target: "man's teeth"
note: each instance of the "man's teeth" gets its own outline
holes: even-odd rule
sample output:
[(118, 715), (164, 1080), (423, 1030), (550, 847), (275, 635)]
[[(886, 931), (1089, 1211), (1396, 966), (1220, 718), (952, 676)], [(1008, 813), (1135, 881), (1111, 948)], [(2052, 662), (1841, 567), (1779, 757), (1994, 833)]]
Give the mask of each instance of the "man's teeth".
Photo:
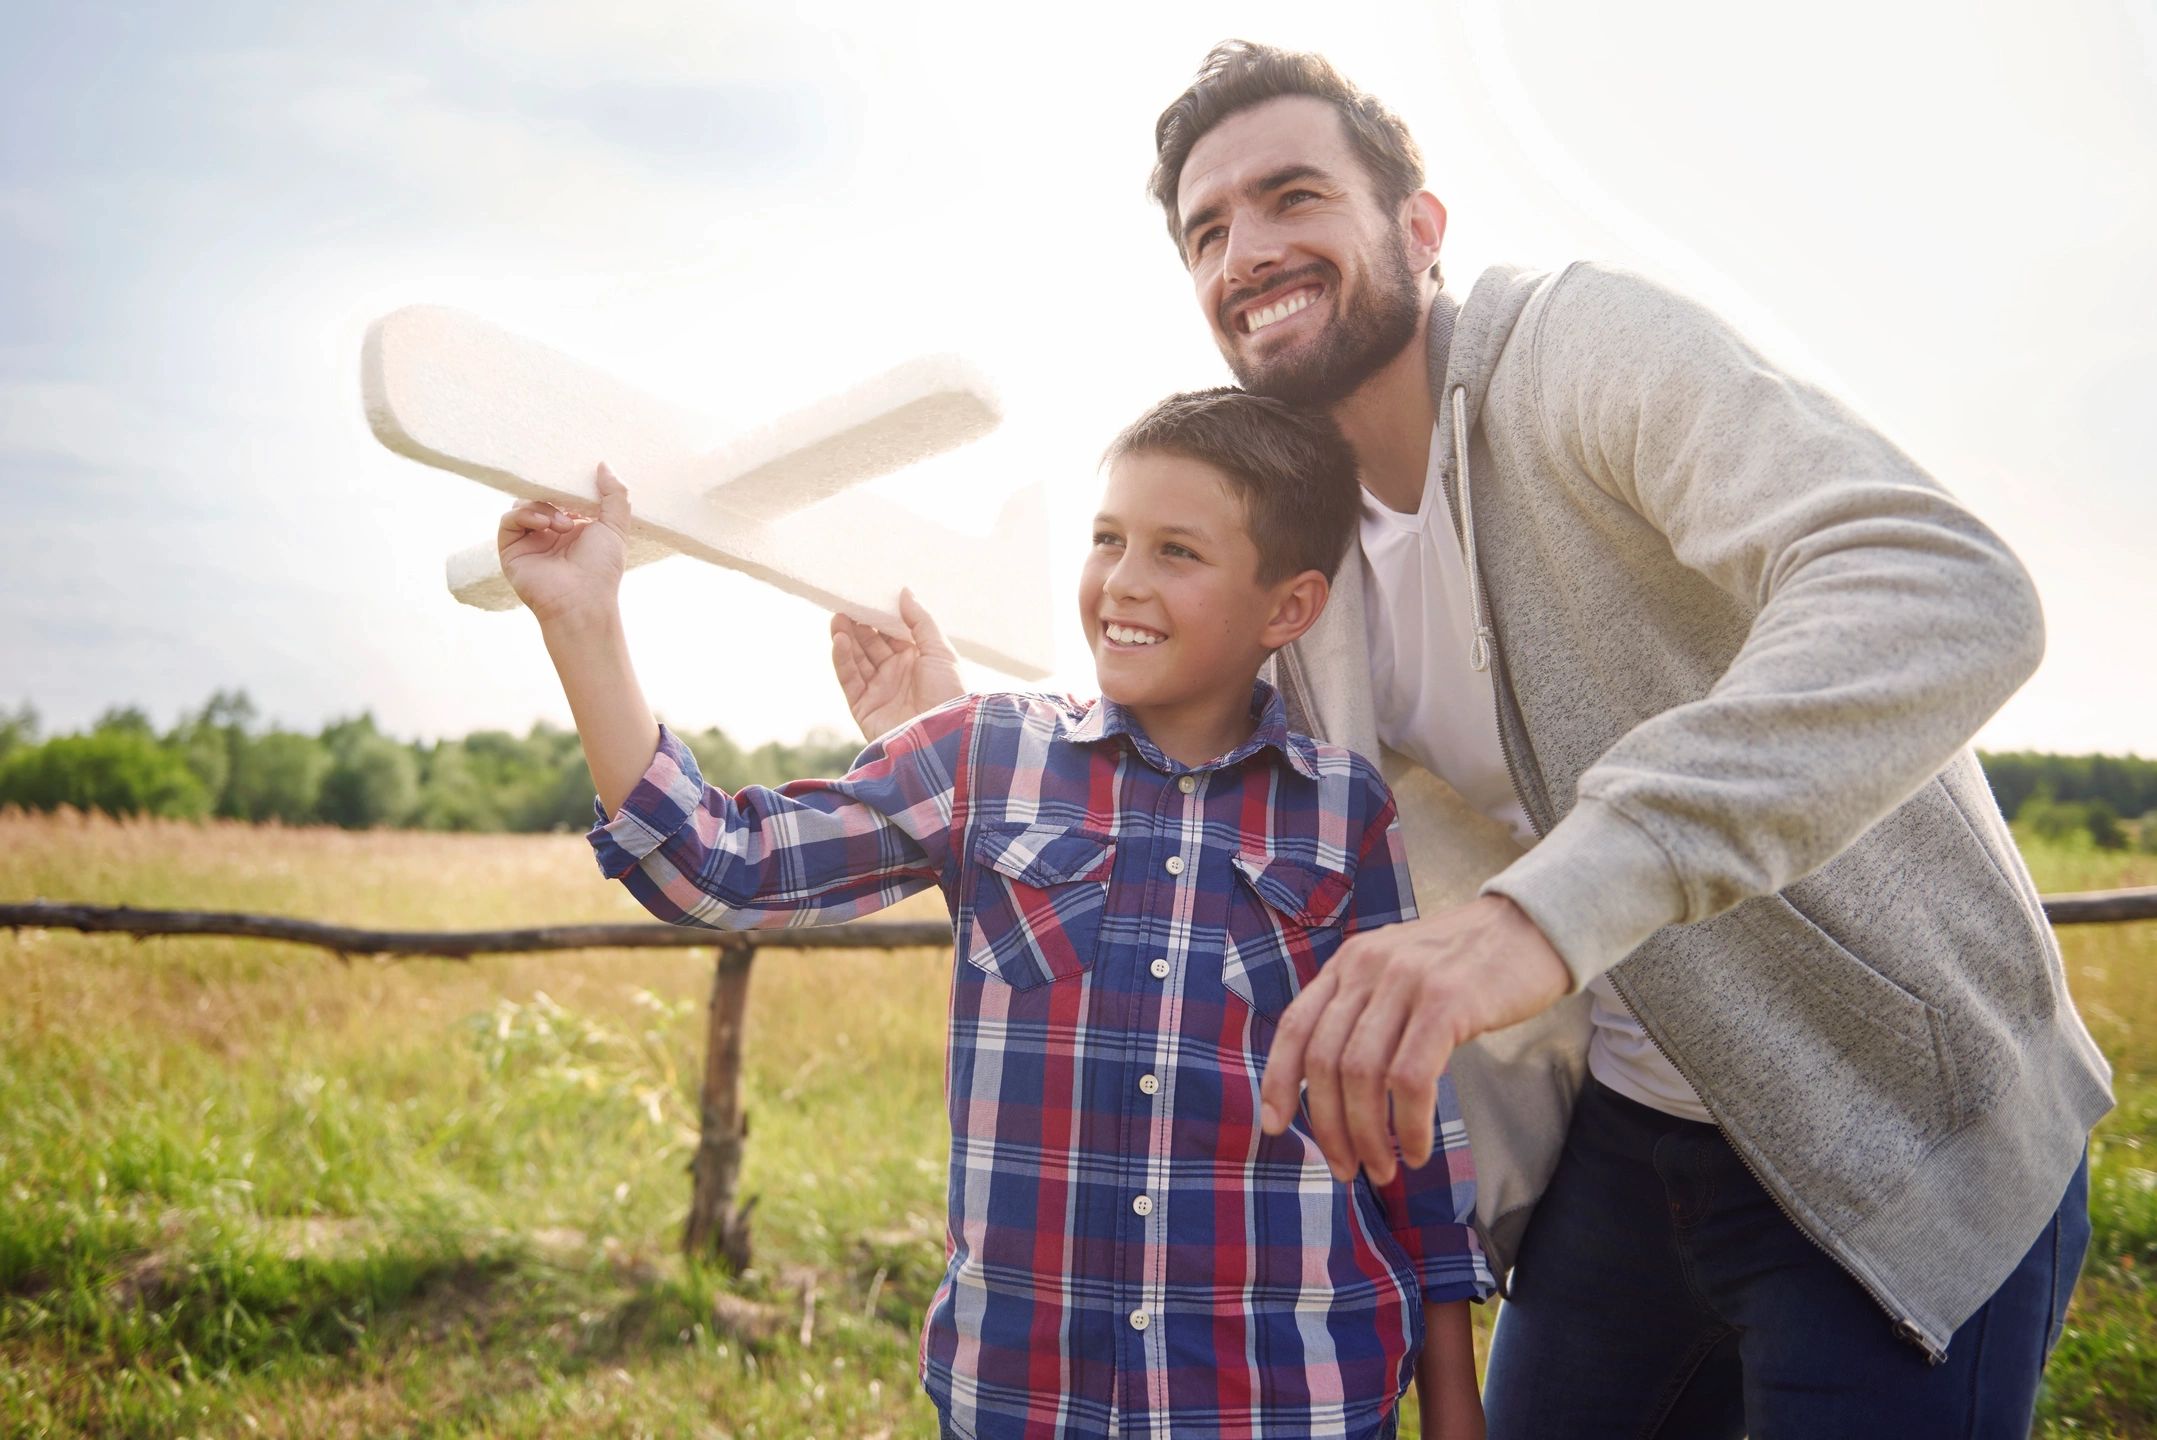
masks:
[(1246, 333), (1254, 333), (1307, 307), (1317, 298), (1317, 291), (1305, 290), (1272, 305), (1246, 314)]
[(1114, 624), (1107, 624), (1104, 629), (1109, 638), (1116, 643), (1132, 645), (1149, 645), (1157, 643), (1166, 637), (1152, 632)]

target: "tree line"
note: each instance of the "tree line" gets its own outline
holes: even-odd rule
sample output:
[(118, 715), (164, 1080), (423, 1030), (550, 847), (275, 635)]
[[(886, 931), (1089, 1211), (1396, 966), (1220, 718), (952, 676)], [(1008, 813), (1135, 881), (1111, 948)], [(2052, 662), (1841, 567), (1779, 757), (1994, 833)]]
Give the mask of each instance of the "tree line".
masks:
[[(331, 722), (314, 735), (264, 725), (245, 691), (220, 692), (161, 732), (140, 707), (115, 707), (84, 732), (40, 740), (39, 718), (29, 704), (0, 712), (0, 804), (47, 811), (64, 805), (116, 814), (462, 831), (582, 831), (592, 820), (590, 781), (574, 731), (537, 723), (522, 736), (495, 729), (434, 743), (402, 742), (381, 733), (370, 713)], [(2084, 836), (2098, 848), (2140, 847), (2157, 853), (2157, 759), (2015, 751), (1980, 755), (2001, 810), (2028, 832), (2055, 841)], [(718, 728), (682, 734), (710, 781), (727, 789), (844, 772), (858, 751), (853, 741), (824, 731), (793, 744), (768, 743), (745, 751)]]
[[(0, 804), (47, 812), (65, 806), (113, 814), (333, 825), (356, 829), (388, 827), (454, 831), (531, 832), (587, 829), (593, 820), (591, 783), (575, 732), (538, 722), (522, 736), (496, 729), (434, 742), (403, 742), (382, 733), (370, 713), (334, 721), (312, 734), (264, 725), (245, 691), (221, 691), (162, 731), (139, 706), (110, 708), (87, 731), (41, 739), (39, 717), (29, 704), (0, 712)], [(718, 728), (680, 733), (712, 782), (725, 788), (842, 773), (853, 761), (859, 744), (828, 733), (814, 733), (800, 743), (743, 748)]]

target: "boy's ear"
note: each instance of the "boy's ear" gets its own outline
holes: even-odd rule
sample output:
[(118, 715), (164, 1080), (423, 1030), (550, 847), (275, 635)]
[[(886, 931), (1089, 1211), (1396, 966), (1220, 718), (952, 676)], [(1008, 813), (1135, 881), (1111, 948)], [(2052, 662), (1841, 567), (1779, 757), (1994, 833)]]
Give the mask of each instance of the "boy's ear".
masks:
[(1271, 610), (1260, 637), (1268, 651), (1280, 649), (1300, 638), (1316, 621), (1329, 598), (1330, 584), (1322, 572), (1311, 568), (1277, 583), (1272, 589)]

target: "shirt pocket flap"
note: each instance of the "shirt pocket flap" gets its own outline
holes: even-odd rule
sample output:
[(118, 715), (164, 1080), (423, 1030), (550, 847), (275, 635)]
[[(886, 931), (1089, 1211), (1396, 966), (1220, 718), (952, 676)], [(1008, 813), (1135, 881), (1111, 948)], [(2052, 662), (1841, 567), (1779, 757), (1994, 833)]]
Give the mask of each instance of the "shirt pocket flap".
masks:
[(1242, 877), (1268, 906), (1299, 926), (1328, 927), (1340, 918), (1352, 889), (1349, 875), (1311, 862), (1247, 851), (1234, 854), (1231, 862)]
[(1059, 826), (1012, 824), (983, 825), (974, 839), (975, 860), (1011, 880), (1037, 887), (1108, 879), (1114, 853), (1114, 841), (1105, 834)]

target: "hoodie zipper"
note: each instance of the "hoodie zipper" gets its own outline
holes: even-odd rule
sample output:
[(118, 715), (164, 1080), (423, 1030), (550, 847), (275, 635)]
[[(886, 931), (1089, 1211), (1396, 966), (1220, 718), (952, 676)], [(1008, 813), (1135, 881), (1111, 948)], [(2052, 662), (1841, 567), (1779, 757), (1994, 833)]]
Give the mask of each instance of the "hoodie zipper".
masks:
[[(1466, 386), (1456, 385), (1450, 390), (1455, 458), (1459, 479), (1459, 498), (1456, 510), (1452, 482), (1441, 466), (1450, 519), (1454, 517), (1468, 572), (1474, 634), (1469, 657), (1473, 670), (1491, 669), (1494, 718), (1500, 748), (1514, 796), (1539, 841), (1547, 834), (1535, 808), (1530, 805), (1506, 730), (1501, 685), (1511, 689), (1496, 642), (1488, 591), (1478, 564), (1473, 528), (1466, 416)], [(1896, 1336), (1918, 1347), (1935, 1367), (1945, 1360), (1945, 1347), (1935, 1347), (1912, 1317), (1900, 1311), (1884, 1292), (1853, 1269), (1802, 1222), (1739, 1146), (1729, 1142), (1729, 1129), (1705, 1091), (1640, 1016), (1636, 1005), (1614, 976), (1609, 986), (1659, 1055), (1682, 1077), (1725, 1134), (1725, 1143), (1790, 1224), (1865, 1291), (1892, 1322)]]

